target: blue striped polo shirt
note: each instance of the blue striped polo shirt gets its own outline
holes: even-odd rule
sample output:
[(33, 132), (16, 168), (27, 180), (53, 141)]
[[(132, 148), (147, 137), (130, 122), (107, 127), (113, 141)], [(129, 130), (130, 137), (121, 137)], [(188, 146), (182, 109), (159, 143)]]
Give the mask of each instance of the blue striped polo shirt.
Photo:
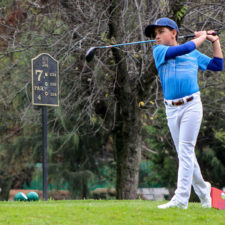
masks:
[(166, 53), (169, 46), (161, 45), (156, 45), (153, 50), (153, 54), (157, 70), (159, 74), (164, 96), (166, 100), (178, 99), (192, 94), (199, 91), (198, 78), (198, 70), (206, 70), (211, 58), (201, 53), (196, 49), (189, 53), (167, 60), (165, 60)]

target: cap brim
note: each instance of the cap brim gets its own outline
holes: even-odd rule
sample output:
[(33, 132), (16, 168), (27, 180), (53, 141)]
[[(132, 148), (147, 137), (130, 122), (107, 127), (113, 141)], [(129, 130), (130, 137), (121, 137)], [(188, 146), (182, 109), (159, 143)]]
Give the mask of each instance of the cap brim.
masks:
[(155, 27), (157, 27), (157, 25), (152, 24), (148, 24), (150, 25), (146, 26), (144, 33), (146, 37), (154, 37), (155, 36), (154, 31)]

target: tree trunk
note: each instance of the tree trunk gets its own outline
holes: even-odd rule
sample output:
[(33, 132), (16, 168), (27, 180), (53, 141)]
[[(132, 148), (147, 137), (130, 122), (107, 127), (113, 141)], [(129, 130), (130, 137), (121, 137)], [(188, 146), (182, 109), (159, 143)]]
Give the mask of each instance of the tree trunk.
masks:
[(134, 199), (136, 198), (139, 176), (139, 169), (141, 158), (141, 126), (140, 113), (139, 109), (137, 105), (137, 99), (136, 94), (131, 88), (128, 74), (126, 70), (126, 65), (125, 60), (121, 60), (121, 52), (115, 50), (113, 51), (115, 59), (118, 63), (117, 82), (118, 84), (115, 89), (115, 93), (117, 101), (116, 110), (116, 123), (113, 131), (114, 147), (115, 157), (117, 165), (117, 178), (116, 185), (117, 195), (117, 199)]
[[(113, 135), (115, 159), (117, 164), (117, 178), (116, 183), (117, 199), (135, 199), (137, 194), (137, 190), (139, 178), (139, 169), (141, 158), (141, 128), (140, 111), (138, 107), (136, 93), (134, 86), (129, 78), (126, 62), (124, 55), (120, 49), (113, 48), (112, 51), (116, 64), (115, 87), (114, 91), (116, 99), (116, 123), (113, 130)], [(114, 39), (120, 44), (124, 32), (122, 28), (121, 21), (123, 20), (122, 13), (123, 1), (119, 0), (111, 0), (110, 14), (111, 16), (109, 24), (109, 37)]]
[(128, 99), (123, 102), (118, 102), (117, 105), (116, 119), (117, 121), (116, 126), (114, 130), (114, 137), (115, 157), (117, 165), (117, 178), (116, 183), (117, 199), (135, 199), (137, 194), (137, 190), (139, 178), (139, 169), (141, 158), (141, 139), (140, 130), (141, 132), (140, 116), (136, 109), (137, 107)]

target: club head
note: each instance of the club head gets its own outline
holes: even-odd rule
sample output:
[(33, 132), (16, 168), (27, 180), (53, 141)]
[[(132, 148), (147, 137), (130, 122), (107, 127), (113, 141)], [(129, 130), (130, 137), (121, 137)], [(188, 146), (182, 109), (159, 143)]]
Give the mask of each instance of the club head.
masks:
[(97, 48), (95, 47), (91, 47), (87, 52), (85, 56), (86, 61), (89, 62), (94, 58), (95, 52)]

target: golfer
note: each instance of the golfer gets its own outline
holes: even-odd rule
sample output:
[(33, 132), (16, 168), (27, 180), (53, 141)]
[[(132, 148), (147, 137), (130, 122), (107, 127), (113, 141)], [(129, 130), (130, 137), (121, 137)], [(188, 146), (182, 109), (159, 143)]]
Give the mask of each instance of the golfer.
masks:
[[(153, 24), (148, 25), (145, 29), (145, 36), (156, 38), (156, 44), (153, 50), (153, 54), (157, 70), (160, 77), (163, 92), (168, 124), (171, 134), (178, 156), (179, 162), (177, 186), (174, 196), (168, 203), (157, 206), (161, 209), (176, 207), (187, 209), (192, 185), (201, 202), (203, 208), (211, 208), (211, 184), (203, 179), (200, 168), (195, 155), (195, 146), (202, 119), (203, 112), (198, 83), (198, 69), (203, 70), (222, 71), (223, 67), (223, 57), (218, 35), (212, 35), (214, 31), (201, 31), (195, 32), (195, 38), (181, 45), (178, 44), (177, 39), (179, 31), (177, 24), (172, 20), (168, 18), (160, 18)], [(196, 50), (206, 40), (210, 41), (213, 49), (213, 59)]]

